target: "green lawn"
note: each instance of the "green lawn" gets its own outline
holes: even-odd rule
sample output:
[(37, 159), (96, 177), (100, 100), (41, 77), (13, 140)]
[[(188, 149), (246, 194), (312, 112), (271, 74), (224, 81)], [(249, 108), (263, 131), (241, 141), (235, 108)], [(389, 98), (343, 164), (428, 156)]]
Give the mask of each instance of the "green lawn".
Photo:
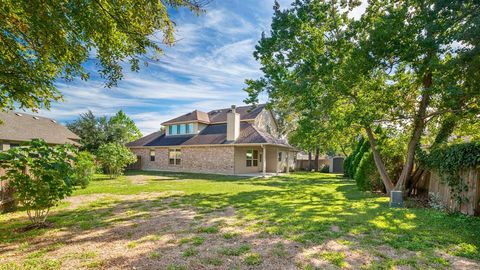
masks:
[[(100, 175), (85, 189), (76, 191), (73, 195), (86, 200), (75, 207), (66, 202), (55, 208), (49, 220), (54, 223), (54, 228), (21, 233), (14, 230), (28, 223), (23, 212), (0, 215), (0, 256), (7, 253), (9, 258), (0, 258), (0, 269), (31, 268), (58, 269), (70, 263), (87, 268), (110, 268), (111, 262), (106, 261), (101, 250), (94, 249), (91, 256), (72, 255), (68, 245), (83, 245), (81, 241), (70, 241), (67, 235), (86, 235), (110, 232), (123, 232), (126, 225), (129, 231), (121, 239), (112, 236), (111, 245), (116, 241), (126, 241), (125, 249), (135, 250), (147, 259), (134, 261), (127, 266), (137, 265), (141, 268), (157, 263), (169, 269), (195, 269), (200, 264), (216, 269), (253, 268), (266, 269), (270, 260), (291, 263), (299, 269), (321, 268), (326, 265), (336, 268), (391, 269), (398, 267), (414, 269), (418, 268), (445, 269), (466, 265), (478, 267), (480, 260), (480, 218), (452, 215), (428, 209), (393, 209), (388, 207), (388, 198), (358, 191), (353, 182), (338, 175), (314, 173), (296, 173), (286, 176), (263, 179), (197, 174), (140, 172), (130, 172), (126, 176), (112, 180)], [(194, 215), (157, 228), (153, 220), (165, 221), (167, 217), (178, 218), (188, 214)], [(34, 254), (40, 242), (53, 235), (54, 239), (41, 247), (42, 254)], [(229, 210), (233, 211), (233, 217), (223, 222)], [(263, 246), (255, 246), (264, 239), (268, 239)], [(150, 242), (158, 243), (151, 247), (143, 243)], [(50, 263), (34, 264), (39, 259)], [(212, 246), (219, 250), (211, 255)], [(165, 240), (172, 235), (174, 240)], [(103, 242), (95, 238), (95, 243)]]

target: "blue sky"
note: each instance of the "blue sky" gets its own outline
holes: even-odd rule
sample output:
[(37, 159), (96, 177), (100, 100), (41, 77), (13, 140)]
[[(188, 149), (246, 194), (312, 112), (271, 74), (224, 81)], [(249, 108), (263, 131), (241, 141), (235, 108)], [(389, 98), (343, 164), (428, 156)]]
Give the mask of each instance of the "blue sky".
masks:
[[(174, 47), (166, 48), (165, 53), (158, 62), (150, 62), (147, 67), (142, 67), (139, 72), (131, 72), (125, 68), (125, 78), (115, 87), (110, 89), (104, 88), (104, 81), (96, 76), (95, 66), (92, 62), (85, 65), (92, 72), (92, 78), (87, 81), (76, 80), (72, 82), (57, 81), (57, 86), (65, 97), (63, 102), (53, 104), (50, 110), (41, 110), (38, 114), (53, 118), (63, 123), (76, 119), (79, 114), (91, 110), (97, 115), (112, 115), (121, 108), (134, 120), (144, 135), (159, 130), (161, 122), (196, 109), (204, 111), (228, 107), (232, 104), (241, 105), (247, 96), (243, 89), (245, 79), (261, 77), (259, 66), (251, 54), (263, 31), (268, 32), (273, 14), (273, 0), (213, 0), (206, 8), (206, 13), (198, 16), (184, 9), (173, 12), (172, 17), (176, 24), (176, 36), (177, 42)], [(291, 0), (279, 1), (282, 7), (288, 7)]]

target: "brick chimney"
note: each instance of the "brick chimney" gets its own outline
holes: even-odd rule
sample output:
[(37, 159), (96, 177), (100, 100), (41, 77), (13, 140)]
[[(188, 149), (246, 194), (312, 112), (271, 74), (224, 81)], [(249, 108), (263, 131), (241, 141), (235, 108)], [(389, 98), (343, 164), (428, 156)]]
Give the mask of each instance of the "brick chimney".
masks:
[(240, 116), (241, 115), (236, 112), (236, 107), (237, 106), (233, 105), (231, 107), (231, 111), (227, 113), (227, 141), (234, 141), (239, 137), (240, 131)]

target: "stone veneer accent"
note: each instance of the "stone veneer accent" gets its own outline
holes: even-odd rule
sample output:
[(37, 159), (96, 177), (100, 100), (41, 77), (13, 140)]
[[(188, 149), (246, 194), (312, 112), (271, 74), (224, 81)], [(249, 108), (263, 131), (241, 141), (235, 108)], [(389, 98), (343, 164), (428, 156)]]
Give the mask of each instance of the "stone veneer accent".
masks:
[(271, 127), (270, 128), (270, 134), (274, 136), (275, 137), (279, 137), (278, 131), (277, 129), (277, 125), (270, 111), (266, 110), (263, 110), (256, 118), (254, 123), (257, 128), (261, 131), (266, 132), (268, 133), (267, 126)]
[[(131, 148), (131, 151), (136, 155), (141, 157), (141, 170), (155, 170), (191, 172), (211, 173), (230, 174), (234, 174), (234, 146), (220, 146), (208, 147), (196, 146), (188, 147), (182, 146), (184, 147), (174, 147), (182, 150), (182, 157), (180, 165), (170, 165), (168, 158), (168, 148), (164, 147), (160, 148)], [(155, 149), (155, 162), (150, 161), (150, 150)]]

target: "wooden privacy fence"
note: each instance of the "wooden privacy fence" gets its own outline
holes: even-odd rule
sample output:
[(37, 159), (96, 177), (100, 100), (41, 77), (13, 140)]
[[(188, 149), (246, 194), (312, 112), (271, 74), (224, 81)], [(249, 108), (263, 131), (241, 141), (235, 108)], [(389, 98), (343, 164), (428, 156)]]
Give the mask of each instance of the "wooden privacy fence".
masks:
[(462, 171), (460, 174), (461, 181), (469, 188), (465, 191), (462, 191), (460, 195), (463, 199), (460, 204), (453, 196), (449, 186), (441, 181), (441, 177), (435, 172), (430, 172), (425, 174), (421, 182), (424, 190), (428, 190), (428, 194), (434, 194), (435, 196), (444, 207), (452, 211), (458, 211), (464, 214), (471, 215), (480, 215), (480, 168), (472, 168)]
[[(308, 170), (309, 168), (309, 160), (300, 159), (302, 160), (296, 160), (296, 169), (301, 170)], [(318, 168), (321, 169), (324, 165), (328, 165), (328, 160), (326, 159), (319, 159), (318, 162)], [(316, 160), (312, 159), (312, 170), (315, 166), (315, 161)]]

